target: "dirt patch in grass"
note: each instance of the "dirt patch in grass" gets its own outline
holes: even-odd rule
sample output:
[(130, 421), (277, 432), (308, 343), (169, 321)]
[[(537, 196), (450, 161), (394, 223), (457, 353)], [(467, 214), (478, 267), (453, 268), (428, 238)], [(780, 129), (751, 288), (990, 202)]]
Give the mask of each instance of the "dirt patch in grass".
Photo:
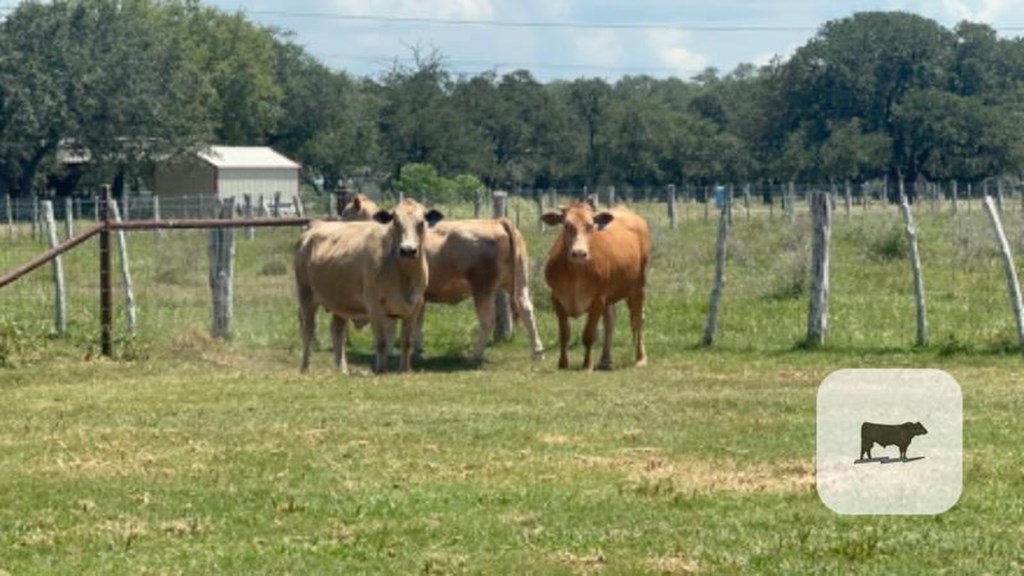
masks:
[(675, 457), (667, 456), (652, 448), (641, 448), (621, 452), (611, 456), (579, 456), (575, 459), (579, 465), (590, 468), (607, 469), (622, 473), (626, 478), (622, 491), (645, 495), (666, 495), (684, 491), (758, 493), (792, 493), (814, 490), (814, 472), (812, 464), (798, 461), (787, 461), (751, 464), (742, 464), (729, 460), (725, 461)]
[(684, 555), (667, 555), (650, 559), (647, 563), (648, 568), (654, 573), (668, 575), (679, 575), (694, 574), (698, 573), (698, 564), (695, 560)]
[(565, 551), (561, 551), (556, 553), (555, 557), (558, 562), (568, 567), (578, 574), (591, 574), (596, 573), (603, 569), (607, 561), (604, 552), (600, 550), (596, 550), (586, 554), (581, 554)]

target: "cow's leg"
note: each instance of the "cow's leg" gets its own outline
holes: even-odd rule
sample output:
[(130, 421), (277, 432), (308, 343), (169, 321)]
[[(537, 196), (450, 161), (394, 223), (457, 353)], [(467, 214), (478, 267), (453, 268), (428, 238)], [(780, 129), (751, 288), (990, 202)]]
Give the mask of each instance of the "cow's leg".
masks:
[(417, 322), (417, 319), (422, 311), (422, 306), (419, 311), (411, 316), (402, 319), (401, 328), (401, 371), (406, 372), (411, 370), (412, 342), (412, 334), (414, 326)]
[(604, 314), (604, 305), (596, 303), (591, 306), (587, 314), (587, 318), (583, 333), (584, 357), (582, 368), (588, 371), (592, 371), (594, 367), (592, 355), (592, 348), (596, 337), (597, 327), (600, 320)]
[(478, 332), (477, 337), (472, 354), (472, 361), (477, 362), (482, 361), (485, 349), (493, 333), (496, 320), (495, 316), (494, 297), (494, 291), (488, 292), (474, 292), (474, 301), (478, 319)]
[(374, 335), (375, 347), (375, 357), (374, 372), (379, 374), (387, 371), (387, 365), (388, 353), (391, 347), (389, 343), (390, 337), (388, 326), (388, 320), (386, 317), (372, 320), (371, 323)]
[(532, 353), (532, 358), (537, 361), (543, 357), (543, 347), (536, 324), (534, 312), (528, 286), (521, 286), (518, 295), (513, 299), (520, 311), (520, 316), (530, 342)]
[(609, 370), (613, 367), (612, 356), (613, 333), (616, 319), (616, 310), (615, 305), (610, 305), (605, 308), (603, 315), (603, 329), (604, 333), (602, 353), (598, 368), (604, 370)]
[(415, 315), (413, 330), (413, 354), (422, 357), (424, 354), (424, 327), (425, 305), (420, 308), (419, 313)]
[(386, 320), (386, 343), (385, 362), (389, 362), (394, 355), (394, 350), (395, 330), (397, 319), (389, 317)]
[(558, 366), (559, 369), (568, 369), (567, 347), (570, 336), (570, 328), (568, 314), (566, 310), (556, 298), (552, 296), (552, 305), (558, 319), (559, 339), (559, 344), (560, 352)]
[(643, 309), (644, 297), (644, 292), (642, 288), (629, 296), (627, 304), (629, 308), (631, 328), (635, 350), (636, 366), (642, 367), (647, 365), (647, 358), (644, 335), (645, 321)]
[(313, 301), (313, 296), (311, 290), (300, 287), (299, 292), (300, 307), (299, 308), (299, 323), (301, 340), (303, 347), (303, 351), (300, 366), (300, 372), (304, 373), (308, 371), (311, 353), (311, 349), (315, 328), (315, 315), (317, 311), (317, 306)]
[(334, 363), (336, 370), (346, 374), (348, 370), (346, 351), (347, 333), (348, 324), (347, 320), (336, 315), (332, 315), (331, 334), (334, 351)]

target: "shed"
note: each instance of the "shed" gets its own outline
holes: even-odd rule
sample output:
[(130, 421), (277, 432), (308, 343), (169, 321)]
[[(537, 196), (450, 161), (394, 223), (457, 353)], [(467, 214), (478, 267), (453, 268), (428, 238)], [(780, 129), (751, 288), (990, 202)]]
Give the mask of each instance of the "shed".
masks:
[(211, 146), (192, 157), (168, 160), (157, 164), (154, 173), (153, 192), (159, 196), (166, 212), (194, 212), (194, 209), (176, 210), (172, 206), (197, 204), (200, 212), (207, 212), (203, 204), (212, 208), (217, 200), (234, 197), (240, 204), (244, 195), (248, 193), (255, 203), (261, 197), (269, 203), (279, 191), (285, 203), (290, 205), (299, 192), (299, 164), (268, 147)]

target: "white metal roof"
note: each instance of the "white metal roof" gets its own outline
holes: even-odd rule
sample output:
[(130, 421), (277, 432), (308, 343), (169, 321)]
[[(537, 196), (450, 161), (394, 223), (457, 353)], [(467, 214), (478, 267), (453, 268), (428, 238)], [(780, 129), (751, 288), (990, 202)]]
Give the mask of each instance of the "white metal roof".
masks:
[(300, 165), (268, 147), (211, 146), (208, 150), (199, 151), (199, 157), (218, 168), (284, 168), (299, 169)]

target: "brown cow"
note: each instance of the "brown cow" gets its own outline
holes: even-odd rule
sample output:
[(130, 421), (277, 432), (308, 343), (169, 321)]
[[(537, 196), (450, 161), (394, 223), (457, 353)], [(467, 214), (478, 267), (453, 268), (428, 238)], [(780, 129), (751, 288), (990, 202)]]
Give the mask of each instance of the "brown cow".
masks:
[(373, 328), (376, 352), (375, 371), (385, 372), (388, 326), (396, 319), (402, 319), (402, 370), (409, 370), (411, 363), (411, 327), (421, 308), (429, 274), (423, 242), (427, 226), (434, 224), (444, 216), (436, 210), (428, 211), (415, 200), (404, 200), (392, 212), (378, 211), (371, 222), (313, 222), (301, 236), (294, 263), (300, 308), (300, 324), (303, 346), (303, 354), (300, 371), (308, 370), (315, 315), (321, 305), (334, 315), (332, 330), (339, 367), (346, 371), (345, 344), (347, 320), (369, 322)]
[(595, 339), (598, 320), (604, 319), (604, 343), (599, 368), (609, 369), (612, 365), (611, 348), (614, 325), (614, 303), (625, 298), (629, 309), (637, 366), (646, 366), (647, 358), (644, 342), (644, 304), (647, 265), (650, 253), (650, 238), (648, 226), (642, 218), (624, 206), (616, 206), (598, 213), (589, 203), (577, 202), (559, 210), (542, 214), (542, 220), (549, 226), (563, 225), (562, 230), (551, 248), (545, 268), (545, 278), (552, 291), (552, 303), (558, 317), (560, 350), (559, 369), (568, 368), (566, 349), (570, 333), (569, 318), (588, 313), (583, 335), (584, 353), (583, 369), (593, 370), (591, 351)]
[(341, 221), (362, 221), (371, 220), (374, 214), (379, 211), (378, 205), (362, 193), (358, 193), (343, 208), (340, 215)]
[[(478, 318), (478, 334), (472, 355), (475, 361), (481, 360), (495, 323), (494, 297), (498, 290), (505, 290), (510, 295), (514, 315), (521, 318), (529, 338), (534, 359), (542, 356), (543, 348), (537, 330), (529, 288), (529, 266), (526, 245), (522, 235), (507, 218), (445, 221), (432, 228), (424, 242), (430, 273), (430, 281), (425, 293), (425, 302), (455, 304), (472, 295)], [(415, 332), (416, 349), (421, 352), (423, 348), (423, 312), (421, 311)]]
[[(507, 218), (493, 219), (447, 220), (430, 229), (425, 239), (425, 245), (430, 273), (430, 281), (425, 293), (425, 302), (455, 304), (473, 296), (478, 318), (478, 334), (472, 356), (475, 361), (481, 360), (495, 322), (493, 302), (496, 292), (501, 289), (510, 293), (514, 314), (521, 319), (527, 331), (534, 359), (542, 356), (543, 348), (536, 326), (529, 289), (529, 267), (527, 249), (522, 235)], [(342, 220), (367, 220), (376, 208), (376, 204), (359, 194), (342, 211)], [(414, 327), (415, 352), (423, 352), (423, 310)]]

